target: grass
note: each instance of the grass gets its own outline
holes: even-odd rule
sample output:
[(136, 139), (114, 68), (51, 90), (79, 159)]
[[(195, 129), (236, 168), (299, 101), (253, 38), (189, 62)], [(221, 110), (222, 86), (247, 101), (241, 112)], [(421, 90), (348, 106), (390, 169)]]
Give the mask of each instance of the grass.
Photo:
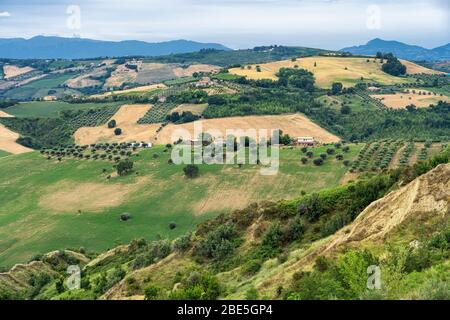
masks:
[(6, 152), (7, 151), (0, 150), (0, 158), (10, 155), (10, 153)]
[[(192, 230), (198, 223), (217, 214), (261, 200), (276, 200), (298, 196), (301, 190), (310, 192), (337, 185), (347, 169), (342, 163), (330, 157), (323, 166), (315, 167), (310, 160), (305, 166), (300, 163), (301, 153), (298, 148), (284, 148), (280, 150), (280, 172), (274, 176), (259, 175), (259, 165), (244, 165), (240, 168), (236, 165), (200, 165), (200, 177), (190, 180), (184, 177), (181, 166), (167, 164), (171, 151), (165, 152), (163, 145), (142, 151), (135, 159), (135, 173), (122, 177), (113, 177), (108, 181), (105, 176), (113, 172), (112, 163), (103, 161), (66, 159), (59, 163), (55, 160), (47, 160), (36, 152), (4, 158), (0, 158), (0, 204), (0, 235), (0, 266), (7, 266), (26, 261), (36, 254), (58, 249), (84, 247), (91, 251), (102, 251), (140, 237), (148, 239), (173, 238)], [(80, 213), (77, 205), (69, 201), (62, 212), (43, 204), (42, 200), (56, 192), (65, 191), (67, 197), (73, 196), (81, 208), (86, 205), (84, 198), (70, 187), (74, 185), (81, 191), (90, 184), (113, 187), (119, 191), (132, 190), (124, 199), (113, 206), (103, 206), (97, 211), (85, 209)], [(344, 156), (346, 160), (356, 156), (362, 145), (351, 145), (351, 151)], [(126, 222), (119, 222), (119, 215), (124, 212), (130, 212), (133, 218)], [(116, 200), (112, 194), (101, 197), (103, 203)], [(327, 146), (314, 149), (315, 157), (324, 152)], [(173, 221), (177, 224), (176, 229), (170, 230), (168, 224)], [(97, 200), (94, 195), (88, 194), (91, 199)], [(65, 201), (57, 197), (56, 202)], [(101, 173), (105, 167), (108, 173)]]
[(257, 72), (257, 65), (243, 66), (243, 68), (235, 68), (228, 70), (232, 74), (244, 76), (250, 79), (268, 79), (277, 80), (276, 74), (280, 68), (293, 68), (296, 66), (307, 70), (313, 73), (316, 79), (317, 86), (323, 88), (330, 88), (333, 82), (340, 82), (346, 87), (354, 86), (357, 83), (363, 81), (374, 82), (387, 85), (401, 83), (408, 83), (414, 81), (407, 78), (395, 77), (385, 73), (381, 69), (381, 65), (379, 61), (375, 62), (370, 58), (368, 63), (366, 58), (353, 58), (317, 56), (313, 57), (299, 58), (294, 61), (290, 60), (278, 61), (259, 65), (261, 71)]
[(331, 108), (337, 111), (340, 111), (343, 104), (344, 103), (349, 106), (352, 112), (362, 112), (369, 109), (374, 109), (377, 107), (370, 102), (355, 94), (346, 94), (344, 95), (335, 96), (331, 96), (325, 95), (317, 98), (318, 101)]
[(28, 99), (36, 97), (42, 97), (48, 95), (48, 91), (51, 89), (55, 89), (59, 91), (63, 91), (64, 90), (57, 87), (62, 84), (67, 80), (75, 76), (72, 74), (62, 74), (60, 75), (54, 75), (48, 76), (42, 79), (36, 80), (17, 88), (12, 89), (6, 92), (4, 96), (10, 99)]
[(66, 102), (58, 101), (35, 101), (31, 102), (23, 102), (8, 108), (5, 111), (8, 113), (17, 117), (26, 118), (54, 118), (59, 117), (59, 112), (67, 110), (77, 110), (98, 109), (103, 107), (112, 106), (123, 104), (122, 102), (93, 103), (89, 103), (71, 104)]

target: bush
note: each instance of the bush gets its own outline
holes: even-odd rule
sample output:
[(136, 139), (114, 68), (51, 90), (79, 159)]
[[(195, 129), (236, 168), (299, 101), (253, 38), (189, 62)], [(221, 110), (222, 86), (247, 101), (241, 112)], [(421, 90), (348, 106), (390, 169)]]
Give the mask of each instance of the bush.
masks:
[(202, 240), (199, 244), (196, 251), (201, 256), (218, 260), (223, 259), (234, 251), (236, 245), (234, 239), (237, 234), (235, 229), (232, 224), (228, 224), (219, 226), (216, 230), (212, 231), (208, 234), (206, 239)]
[(158, 297), (162, 289), (159, 287), (153, 284), (149, 284), (144, 290), (145, 301), (146, 300), (157, 300)]
[(341, 154), (337, 154), (335, 158), (340, 161), (343, 160), (344, 156)]
[(114, 130), (114, 134), (117, 135), (117, 136), (122, 134), (122, 132), (121, 128), (117, 128)]
[(186, 234), (188, 235), (184, 235), (174, 240), (173, 249), (176, 251), (183, 252), (189, 249), (190, 248), (192, 243), (191, 238), (191, 234)]
[(115, 128), (116, 126), (116, 121), (113, 119), (109, 121), (107, 125), (109, 129), (110, 128), (111, 130), (111, 128)]
[(308, 162), (308, 158), (304, 157), (302, 157), (301, 160), (302, 163), (305, 164)]
[(175, 229), (177, 225), (176, 224), (175, 222), (170, 222), (169, 225), (169, 229), (171, 230)]
[(133, 162), (131, 160), (127, 159), (119, 162), (116, 167), (118, 175), (121, 176), (128, 174), (132, 170), (133, 166)]
[(317, 158), (313, 160), (313, 163), (317, 166), (318, 166), (322, 165), (324, 161), (323, 160), (322, 158)]
[(183, 172), (184, 171), (186, 177), (191, 178), (193, 178), (198, 177), (199, 173), (199, 168), (198, 166), (193, 164), (190, 164), (183, 168)]

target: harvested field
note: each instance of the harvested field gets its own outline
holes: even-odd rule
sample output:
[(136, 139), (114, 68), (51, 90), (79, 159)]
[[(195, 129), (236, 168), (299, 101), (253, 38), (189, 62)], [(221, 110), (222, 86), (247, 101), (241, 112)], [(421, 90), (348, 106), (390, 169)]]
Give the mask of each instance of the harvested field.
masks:
[(163, 89), (167, 87), (167, 86), (161, 83), (157, 84), (155, 84), (143, 86), (141, 86), (129, 89), (121, 90), (111, 91), (101, 94), (92, 95), (92, 98), (100, 98), (109, 96), (115, 94), (123, 94), (135, 92), (141, 92), (152, 91), (158, 89)]
[(4, 126), (5, 125), (0, 124), (0, 150), (3, 150), (13, 154), (19, 154), (34, 151), (31, 149), (23, 146), (17, 143), (16, 142), (20, 135), (10, 130)]
[(33, 68), (26, 66), (28, 67), (20, 67), (12, 65), (5, 65), (4, 67), (3, 65), (4, 77), (6, 79), (7, 79), (15, 77), (20, 75), (25, 74), (34, 70)]
[[(340, 139), (314, 123), (305, 116), (300, 114), (257, 116), (236, 117), (200, 120), (194, 122), (177, 125), (171, 123), (166, 126), (157, 134), (157, 130), (161, 127), (161, 124), (137, 124), (137, 120), (141, 119), (151, 106), (149, 105), (123, 105), (112, 119), (116, 119), (117, 127), (122, 129), (122, 134), (118, 136), (114, 135), (114, 130), (109, 128), (105, 125), (98, 127), (86, 127), (78, 129), (74, 135), (76, 143), (81, 145), (104, 142), (117, 142), (148, 141), (159, 144), (163, 144), (172, 143), (182, 136), (183, 140), (194, 139), (198, 138), (194, 134), (194, 125), (201, 125), (204, 132), (211, 130), (219, 130), (225, 139), (228, 130), (232, 130), (267, 129), (269, 133), (273, 130), (280, 129), (285, 133), (293, 137), (304, 136), (313, 136), (318, 142), (327, 143), (336, 142)], [(238, 137), (249, 133), (244, 132), (236, 132), (232, 134)]]
[(40, 207), (62, 213), (78, 213), (78, 210), (83, 211), (95, 212), (107, 208), (117, 206), (126, 201), (128, 194), (136, 189), (135, 185), (124, 185), (118, 184), (110, 185), (98, 183), (82, 183), (67, 181), (64, 180), (43, 191), (44, 195), (40, 198), (39, 205)]
[[(118, 87), (120, 87), (123, 83), (128, 82), (132, 83), (136, 81), (137, 75), (138, 73), (134, 70), (127, 68), (125, 64), (121, 64), (123, 65), (120, 65), (113, 71), (111, 75), (106, 81), (104, 85), (105, 88)], [(135, 62), (129, 64), (137, 64), (139, 68), (139, 66), (138, 62), (134, 63)]]
[(0, 118), (5, 118), (14, 117), (14, 116), (5, 112), (0, 110)]
[(422, 74), (420, 73), (427, 74), (443, 74), (443, 72), (442, 72), (424, 67), (406, 60), (404, 60), (400, 59), (401, 63), (405, 65), (407, 69), (407, 74)]
[[(256, 116), (234, 117), (202, 120), (178, 125), (170, 124), (164, 127), (158, 135), (156, 142), (160, 144), (172, 143), (180, 137), (174, 131), (180, 129), (185, 131), (185, 133), (189, 133), (192, 139), (198, 138), (194, 134), (194, 125), (201, 123), (204, 131), (213, 130), (219, 130), (225, 138), (227, 130), (240, 129), (244, 130), (253, 129), (266, 129), (270, 132), (272, 130), (281, 129), (285, 134), (289, 134), (291, 137), (308, 136), (312, 136), (318, 141), (324, 143), (336, 142), (340, 140), (337, 136), (333, 135), (310, 120), (306, 116), (299, 114), (292, 114), (288, 115), (278, 115)], [(235, 136), (244, 136), (245, 134), (234, 133)]]
[(65, 83), (68, 87), (73, 88), (82, 88), (95, 86), (100, 85), (103, 83), (101, 81), (92, 79), (91, 77), (98, 77), (106, 74), (106, 69), (104, 68), (99, 68), (91, 72), (87, 73), (68, 80)]
[(137, 121), (145, 115), (148, 110), (153, 106), (150, 105), (124, 105), (119, 110), (111, 119), (116, 120), (116, 128), (122, 128), (122, 134), (118, 136), (114, 134), (114, 129), (107, 128), (107, 124), (97, 127), (84, 127), (77, 130), (74, 135), (76, 143), (81, 145), (102, 142), (114, 142), (149, 141), (156, 135), (156, 131), (160, 126), (160, 124), (144, 125), (138, 125)]
[(194, 114), (195, 115), (199, 115), (203, 114), (204, 111), (208, 105), (209, 104), (182, 104), (171, 110), (171, 113), (176, 112), (177, 112), (180, 114), (184, 112), (190, 112)]
[(196, 65), (190, 65), (189, 67), (185, 68), (178, 67), (173, 69), (174, 74), (178, 77), (185, 77), (192, 76), (194, 73), (199, 72), (212, 73), (219, 72), (221, 68), (217, 66), (204, 64), (198, 64)]
[(156, 83), (176, 78), (176, 76), (173, 70), (173, 66), (168, 64), (154, 63), (142, 63), (140, 68), (138, 70), (138, 74), (136, 80), (137, 83), (143, 84)]
[(353, 86), (361, 80), (361, 76), (366, 81), (375, 82), (386, 85), (400, 83), (410, 83), (410, 79), (395, 77), (385, 73), (381, 69), (381, 64), (378, 60), (374, 62), (374, 58), (359, 58), (329, 57), (318, 56), (314, 57), (299, 58), (295, 61), (287, 60), (277, 61), (260, 65), (261, 73), (256, 70), (256, 65), (250, 65), (250, 70), (246, 65), (243, 69), (239, 68), (233, 68), (229, 70), (230, 73), (246, 77), (250, 79), (268, 79), (277, 80), (276, 74), (280, 68), (294, 68), (296, 65), (313, 73), (316, 79), (316, 84), (320, 87), (325, 88), (329, 88), (333, 82), (341, 82), (345, 87)]
[[(450, 98), (446, 96), (441, 96), (432, 94), (428, 91), (424, 90), (415, 89), (409, 89), (409, 92), (398, 93), (394, 94), (382, 94), (372, 95), (370, 96), (381, 101), (385, 105), (390, 108), (396, 109), (400, 109), (404, 108), (409, 105), (413, 104), (417, 107), (421, 108), (424, 107), (428, 107), (432, 104), (435, 104), (441, 100), (444, 101), (450, 102)], [(412, 93), (412, 90), (415, 90), (416, 93)]]

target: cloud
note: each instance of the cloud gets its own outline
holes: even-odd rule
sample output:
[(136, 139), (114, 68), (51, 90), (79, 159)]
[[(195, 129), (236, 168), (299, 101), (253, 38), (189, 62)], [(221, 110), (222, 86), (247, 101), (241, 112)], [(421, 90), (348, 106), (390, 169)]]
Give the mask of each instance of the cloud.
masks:
[(10, 17), (11, 15), (9, 12), (5, 11), (4, 12), (0, 12), (0, 17)]

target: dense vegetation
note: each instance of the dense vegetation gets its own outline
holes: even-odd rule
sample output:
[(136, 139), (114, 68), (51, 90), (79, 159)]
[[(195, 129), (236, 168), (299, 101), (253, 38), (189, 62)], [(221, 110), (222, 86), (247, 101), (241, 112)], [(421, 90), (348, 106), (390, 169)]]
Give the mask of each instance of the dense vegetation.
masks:
[(293, 57), (315, 55), (328, 52), (327, 50), (299, 47), (294, 47), (278, 46), (273, 46), (254, 47), (255, 49), (227, 51), (222, 51), (211, 49), (203, 49), (198, 52), (181, 54), (177, 54), (146, 59), (146, 61), (168, 63), (179, 63), (183, 64), (196, 63), (202, 63), (223, 66), (234, 66), (251, 63), (261, 63), (286, 59)]

